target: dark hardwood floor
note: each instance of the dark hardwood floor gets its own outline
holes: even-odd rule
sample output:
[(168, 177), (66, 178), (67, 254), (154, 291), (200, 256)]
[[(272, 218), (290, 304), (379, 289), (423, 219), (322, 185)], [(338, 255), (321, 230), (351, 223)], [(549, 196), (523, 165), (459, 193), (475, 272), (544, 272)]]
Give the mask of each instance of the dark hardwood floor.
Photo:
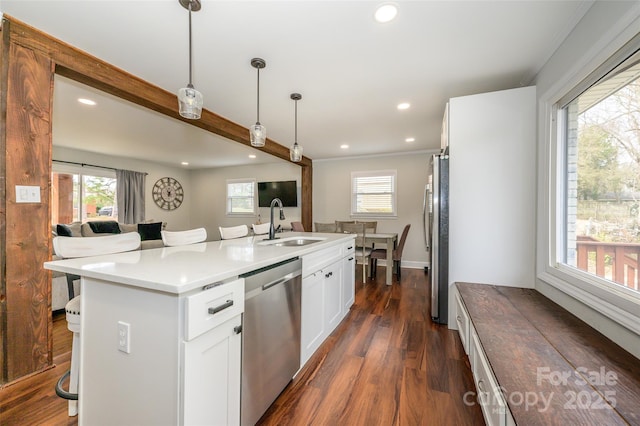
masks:
[[(403, 269), (401, 282), (394, 281), (393, 286), (384, 285), (384, 271), (379, 271), (376, 279), (363, 285), (358, 279), (362, 275), (356, 271), (356, 301), (349, 314), (284, 391), (260, 420), (261, 425), (484, 425), (480, 406), (465, 404), (465, 393), (475, 389), (468, 361), (456, 332), (435, 324), (430, 320), (428, 278), (422, 270)], [(69, 365), (70, 333), (65, 333), (67, 323), (63, 319), (54, 323), (54, 368), (0, 390), (0, 425), (77, 425), (77, 417), (67, 417), (67, 402), (57, 397), (53, 389), (56, 381)]]

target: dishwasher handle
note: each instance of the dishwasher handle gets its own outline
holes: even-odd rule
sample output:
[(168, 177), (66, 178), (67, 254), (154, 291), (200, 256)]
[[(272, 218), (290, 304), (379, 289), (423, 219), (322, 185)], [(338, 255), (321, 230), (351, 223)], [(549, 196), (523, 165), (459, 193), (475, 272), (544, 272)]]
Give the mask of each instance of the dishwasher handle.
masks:
[(274, 281), (270, 283), (265, 284), (262, 286), (262, 290), (264, 291), (270, 288), (279, 284), (283, 283), (289, 279), (291, 278), (289, 277), (284, 277), (286, 278), (281, 278)]

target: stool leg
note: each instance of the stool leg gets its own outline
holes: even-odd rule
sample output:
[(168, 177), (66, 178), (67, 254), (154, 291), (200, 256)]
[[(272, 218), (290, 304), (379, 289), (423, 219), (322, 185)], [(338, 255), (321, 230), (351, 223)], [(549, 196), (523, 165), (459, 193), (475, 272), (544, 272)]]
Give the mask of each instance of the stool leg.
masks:
[[(79, 356), (80, 348), (80, 337), (78, 331), (73, 333), (72, 347), (71, 362), (69, 384), (69, 393), (78, 393), (79, 364), (80, 360)], [(68, 403), (68, 416), (76, 416), (78, 413), (78, 400), (70, 400)]]

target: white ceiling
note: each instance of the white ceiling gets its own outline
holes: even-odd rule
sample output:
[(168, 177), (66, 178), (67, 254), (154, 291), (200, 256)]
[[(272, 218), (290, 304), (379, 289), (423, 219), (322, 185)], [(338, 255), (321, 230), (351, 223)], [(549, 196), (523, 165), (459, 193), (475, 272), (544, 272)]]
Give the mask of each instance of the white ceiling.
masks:
[[(393, 1), (400, 7), (396, 20), (382, 25), (372, 20), (375, 7), (385, 1), (241, 1), (202, 0), (202, 10), (193, 14), (193, 84), (203, 94), (205, 108), (246, 127), (256, 121), (256, 70), (249, 65), (252, 57), (264, 57), (268, 66), (260, 72), (261, 92), (260, 122), (267, 127), (269, 138), (289, 147), (294, 141), (294, 102), (289, 97), (294, 91), (303, 94), (298, 104), (298, 140), (308, 158), (319, 159), (438, 149), (442, 116), (447, 98), (528, 85), (592, 3), (588, 1)], [(1, 11), (173, 93), (188, 83), (188, 12), (175, 0), (45, 0), (0, 0)], [(54, 107), (54, 144), (114, 155), (127, 155), (175, 165), (188, 160), (193, 168), (267, 161), (273, 157), (259, 153), (254, 161), (247, 156), (256, 150), (226, 141), (200, 130), (97, 92), (81, 96), (94, 98), (99, 105), (82, 108), (75, 100), (86, 88), (65, 78), (56, 78)], [(409, 101), (411, 108), (398, 112), (396, 104)], [(407, 137), (415, 137), (415, 143), (404, 142)], [(349, 150), (340, 149), (340, 144), (349, 144)]]

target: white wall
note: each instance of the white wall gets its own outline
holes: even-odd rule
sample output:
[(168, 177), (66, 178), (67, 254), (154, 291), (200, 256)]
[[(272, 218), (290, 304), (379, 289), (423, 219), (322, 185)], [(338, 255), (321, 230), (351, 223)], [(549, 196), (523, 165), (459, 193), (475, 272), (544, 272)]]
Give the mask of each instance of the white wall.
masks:
[[(640, 2), (597, 1), (541, 70), (536, 78), (538, 97), (538, 203), (537, 248), (537, 276), (536, 289), (574, 314), (638, 357), (640, 357), (640, 336), (610, 319), (621, 313), (619, 309), (606, 303), (603, 296), (589, 295), (576, 280), (557, 271), (551, 245), (555, 244), (554, 215), (550, 213), (550, 200), (555, 199), (555, 190), (551, 176), (557, 168), (550, 153), (554, 146), (549, 136), (553, 131), (553, 124), (550, 119), (552, 105), (568, 90), (577, 84), (625, 43), (640, 31)], [(621, 315), (637, 325), (637, 307), (635, 313), (626, 312)], [(598, 309), (593, 309), (586, 302)]]
[[(191, 221), (194, 227), (206, 227), (209, 240), (220, 240), (218, 226), (228, 227), (244, 224), (249, 226), (257, 221), (257, 217), (253, 216), (246, 217), (226, 216), (226, 179), (254, 178), (257, 182), (264, 181), (297, 180), (298, 189), (298, 207), (284, 208), (286, 220), (280, 222), (277, 212), (274, 216), (275, 227), (280, 224), (285, 228), (290, 228), (290, 221), (300, 221), (301, 215), (301, 200), (300, 196), (301, 174), (301, 167), (288, 162), (282, 161), (258, 165), (226, 167), (220, 168), (195, 170), (191, 172), (191, 186), (194, 194), (198, 194), (190, 205), (191, 211)], [(262, 222), (269, 222), (269, 208), (260, 208), (259, 210)]]
[[(173, 168), (165, 165), (122, 157), (110, 156), (60, 147), (53, 145), (53, 160), (68, 161), (148, 173), (145, 184), (146, 197), (145, 210), (147, 220), (152, 220), (167, 222), (167, 230), (182, 230), (191, 228), (190, 216), (192, 204), (196, 198), (197, 193), (191, 189), (191, 179), (189, 170), (180, 168)], [(152, 189), (155, 182), (159, 179), (168, 176), (177, 179), (183, 187), (185, 192), (185, 198), (182, 204), (178, 209), (171, 211), (164, 210), (157, 206), (153, 200)]]
[(411, 224), (403, 254), (402, 267), (422, 268), (427, 265), (428, 258), (424, 243), (422, 219), (422, 211), (424, 192), (428, 177), (429, 161), (429, 152), (420, 152), (400, 155), (380, 156), (314, 161), (313, 166), (313, 222), (332, 222), (336, 220), (350, 220), (351, 171), (397, 170), (397, 219), (378, 219), (378, 232), (396, 232), (400, 235), (406, 224)]

